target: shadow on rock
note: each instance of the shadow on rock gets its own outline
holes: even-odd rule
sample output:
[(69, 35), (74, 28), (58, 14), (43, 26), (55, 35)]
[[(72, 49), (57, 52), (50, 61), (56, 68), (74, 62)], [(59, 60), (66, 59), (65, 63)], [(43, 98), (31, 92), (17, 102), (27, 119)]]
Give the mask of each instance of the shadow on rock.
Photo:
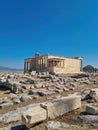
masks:
[(24, 125), (17, 125), (19, 126), (15, 126), (10, 129), (12, 130), (30, 130)]

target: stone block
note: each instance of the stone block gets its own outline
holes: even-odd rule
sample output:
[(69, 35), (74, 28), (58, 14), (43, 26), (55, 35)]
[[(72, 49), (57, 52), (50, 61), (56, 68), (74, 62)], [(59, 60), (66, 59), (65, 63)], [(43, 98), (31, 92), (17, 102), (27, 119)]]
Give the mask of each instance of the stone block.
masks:
[(45, 120), (46, 120), (47, 115), (46, 114), (46, 110), (41, 107), (39, 106), (41, 105), (36, 105), (38, 106), (33, 106), (33, 107), (24, 112), (23, 111), (22, 117), (22, 121), (28, 126), (30, 126), (36, 123), (41, 122)]
[(96, 114), (98, 113), (98, 105), (87, 105), (86, 108), (86, 113), (95, 115)]
[(70, 125), (67, 124), (62, 122), (54, 121), (48, 121), (46, 125), (46, 130), (68, 130), (69, 129), (70, 130)]
[(95, 92), (95, 93), (98, 98), (98, 88), (93, 88), (95, 89), (91, 89), (91, 91)]
[(31, 96), (27, 95), (22, 95), (20, 99), (22, 102), (28, 101), (32, 99)]
[(0, 108), (3, 108), (8, 107), (13, 105), (14, 104), (10, 102), (7, 102), (0, 104)]
[(87, 124), (94, 123), (98, 123), (98, 116), (94, 115), (81, 115), (83, 116), (79, 116), (78, 119), (82, 122), (80, 123)]
[(53, 119), (62, 115), (66, 113), (81, 107), (81, 96), (77, 95), (71, 95), (73, 96), (62, 97), (58, 99), (55, 99), (55, 100), (44, 103), (41, 104), (41, 108), (42, 106), (45, 110), (46, 108), (47, 114), (47, 118), (49, 119)]
[(32, 71), (31, 74), (33, 77), (36, 73), (36, 71)]

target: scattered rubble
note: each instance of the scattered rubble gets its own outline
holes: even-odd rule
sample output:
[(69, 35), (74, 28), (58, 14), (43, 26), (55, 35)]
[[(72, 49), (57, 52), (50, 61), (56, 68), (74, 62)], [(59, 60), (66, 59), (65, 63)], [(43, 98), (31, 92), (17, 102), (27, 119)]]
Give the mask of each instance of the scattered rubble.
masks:
[(49, 119), (54, 119), (60, 116), (64, 115), (64, 114), (76, 109), (81, 107), (81, 96), (75, 95), (71, 95), (73, 96), (62, 97), (58, 99), (53, 100), (48, 102), (42, 103), (39, 105), (33, 107), (24, 112), (23, 113), (22, 118), (24, 123), (28, 126), (33, 125), (31, 124), (35, 125), (33, 124)]
[(86, 113), (94, 115), (98, 113), (98, 105), (94, 104), (95, 105), (87, 105), (86, 108)]
[[(77, 122), (81, 122), (81, 126), (83, 124), (87, 124), (91, 125), (93, 123), (95, 129), (97, 127), (95, 123), (97, 123), (98, 121), (97, 117), (98, 111), (98, 73), (92, 73), (70, 74), (62, 75), (64, 74), (55, 75), (57, 74), (51, 74), (47, 72), (42, 72), (38, 73), (35, 71), (30, 74), (26, 73), (0, 73), (0, 94), (1, 92), (0, 99), (0, 122), (1, 124), (0, 129), (4, 130), (9, 129), (16, 127), (20, 129), (25, 122), (25, 129), (28, 125), (33, 125), (40, 122), (48, 120), (52, 120), (57, 118), (61, 118), (62, 120), (61, 116), (63, 116), (67, 113), (78, 108), (80, 108), (81, 111), (78, 113), (77, 117)], [(51, 122), (47, 122), (44, 126), (45, 130), (54, 130), (54, 127), (52, 129), (52, 126), (59, 126), (58, 127), (57, 130), (63, 130), (63, 126), (62, 122), (60, 122), (54, 121), (56, 122), (49, 121)], [(65, 123), (64, 130), (68, 129), (73, 128), (74, 124), (72, 125), (63, 121), (63, 123)], [(16, 121), (17, 125), (15, 126)], [(6, 125), (9, 123), (9, 126)], [(88, 88), (85, 86), (89, 86)], [(83, 113), (83, 109), (85, 112)], [(74, 127), (78, 129), (76, 126)]]
[(70, 125), (66, 124), (62, 122), (54, 121), (51, 121), (47, 122), (46, 126), (46, 130), (66, 130), (70, 129)]

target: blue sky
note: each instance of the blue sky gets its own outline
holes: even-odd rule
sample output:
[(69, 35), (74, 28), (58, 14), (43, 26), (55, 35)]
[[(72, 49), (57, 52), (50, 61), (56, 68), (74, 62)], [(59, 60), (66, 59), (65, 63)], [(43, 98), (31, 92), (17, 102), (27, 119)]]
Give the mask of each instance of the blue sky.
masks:
[(33, 57), (35, 52), (38, 52), (42, 54), (49, 53), (49, 54), (65, 56), (70, 57), (79, 56), (83, 56), (84, 60), (83, 61), (84, 65), (90, 64), (96, 66), (94, 67), (98, 67), (98, 0), (1, 0), (0, 3), (0, 65), (2, 66), (6, 66), (16, 68), (23, 68), (23, 62), (24, 58), (29, 57)]

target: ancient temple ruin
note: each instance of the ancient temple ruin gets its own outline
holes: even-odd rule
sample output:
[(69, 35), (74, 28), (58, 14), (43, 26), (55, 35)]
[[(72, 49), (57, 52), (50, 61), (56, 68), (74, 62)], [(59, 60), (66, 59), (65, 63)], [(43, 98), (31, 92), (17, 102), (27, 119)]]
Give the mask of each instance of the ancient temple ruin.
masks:
[(34, 70), (38, 72), (42, 72), (42, 71), (47, 72), (58, 73), (56, 74), (63, 73), (81, 73), (82, 71), (82, 57), (78, 57), (70, 58), (58, 56), (48, 55), (50, 54), (41, 55), (38, 53), (36, 53), (34, 58), (28, 58), (24, 59), (24, 72), (29, 72)]

